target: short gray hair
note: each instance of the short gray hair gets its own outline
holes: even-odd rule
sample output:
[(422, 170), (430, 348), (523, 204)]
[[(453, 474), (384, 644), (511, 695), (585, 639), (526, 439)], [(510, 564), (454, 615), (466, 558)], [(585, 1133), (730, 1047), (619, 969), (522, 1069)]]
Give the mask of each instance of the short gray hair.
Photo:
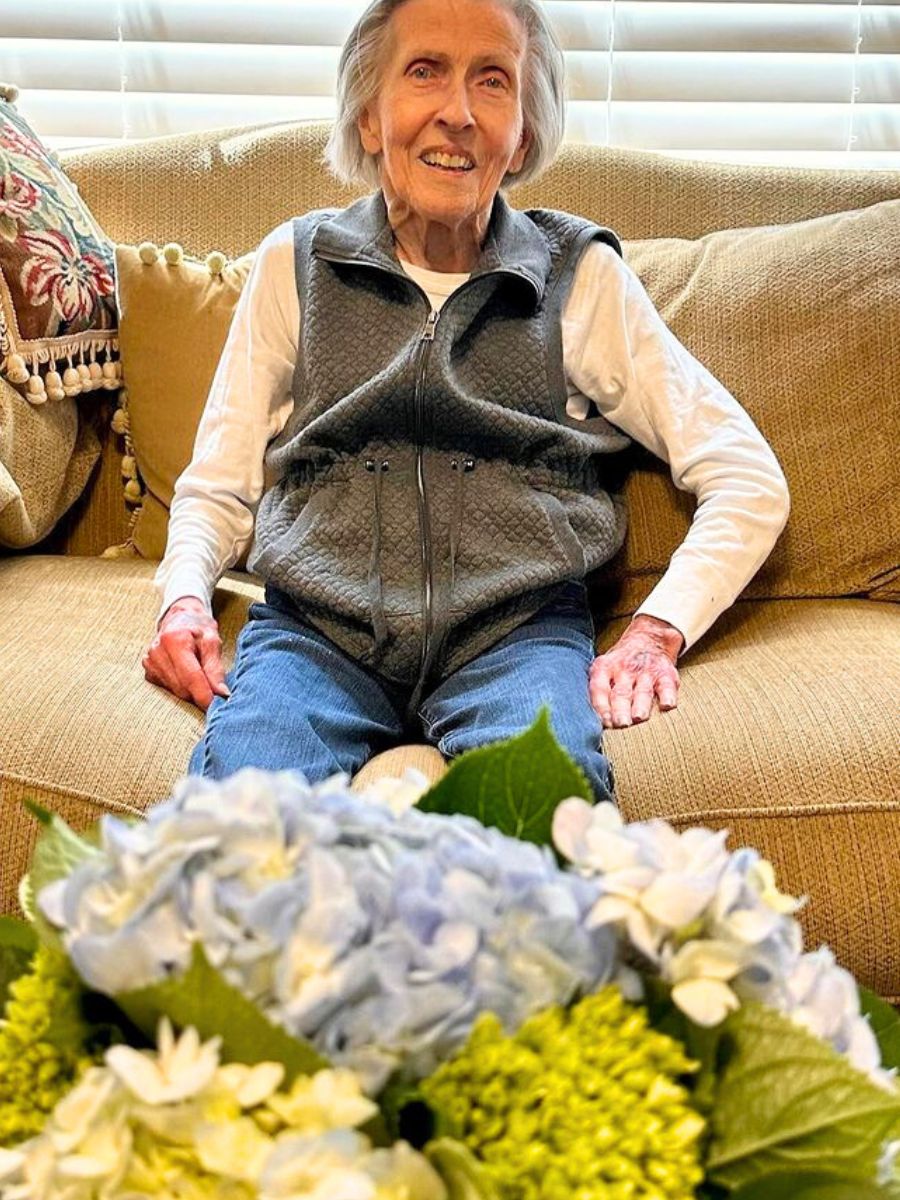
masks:
[[(375, 157), (363, 149), (357, 122), (365, 106), (373, 100), (379, 87), (391, 15), (405, 0), (372, 0), (347, 38), (340, 57), (337, 81), (337, 115), (324, 154), (324, 161), (337, 178), (347, 185), (367, 184), (378, 189), (381, 183)], [(505, 175), (499, 186), (507, 187), (526, 182), (540, 175), (554, 159), (565, 132), (565, 76), (563, 52), (554, 31), (538, 0), (501, 0), (520, 20), (527, 34), (525, 65), (521, 89), (523, 124), (532, 137), (520, 172)]]

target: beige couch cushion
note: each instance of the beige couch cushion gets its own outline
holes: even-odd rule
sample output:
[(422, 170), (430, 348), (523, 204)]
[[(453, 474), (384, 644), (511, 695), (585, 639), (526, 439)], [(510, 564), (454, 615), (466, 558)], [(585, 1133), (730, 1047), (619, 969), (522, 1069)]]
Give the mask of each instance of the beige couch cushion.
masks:
[[(253, 249), (270, 230), (292, 215), (320, 207), (346, 204), (362, 193), (340, 187), (321, 159), (331, 123), (318, 121), (207, 130), (62, 153), (62, 162), (109, 237), (125, 243), (178, 241), (194, 255), (217, 249), (233, 257)], [(859, 208), (900, 195), (900, 171), (826, 170), (782, 166), (742, 165), (673, 158), (647, 151), (566, 143), (548, 171), (532, 183), (512, 190), (509, 201), (520, 208), (544, 206), (575, 212), (612, 227), (622, 238), (675, 237), (695, 238), (711, 230), (794, 221), (821, 214)]]
[[(683, 662), (680, 706), (641, 725), (605, 733), (622, 809), (628, 818), (664, 815), (683, 825), (697, 822), (730, 827), (737, 842), (758, 846), (778, 865), (787, 886), (814, 897), (805, 919), (813, 939), (827, 939), (847, 965), (884, 994), (900, 995), (900, 799), (894, 786), (900, 730), (896, 706), (900, 675), (896, 652), (900, 614), (893, 605), (845, 600), (740, 602), (726, 613)], [(105, 810), (140, 811), (163, 798), (183, 772), (204, 724), (203, 711), (144, 681), (140, 658), (152, 632), (156, 603), (151, 562), (28, 556), (0, 561), (0, 628), (17, 630), (0, 660), (0, 908), (10, 906), (35, 831), (17, 806), (28, 795), (83, 826)], [(227, 668), (249, 601), (262, 593), (244, 576), (230, 572), (215, 593), (214, 608), (225, 642)], [(375, 772), (398, 773), (407, 760), (434, 774), (438, 751), (424, 747), (387, 752), (358, 772), (357, 785)], [(602, 630), (601, 645), (610, 645), (624, 621)]]
[[(625, 243), (625, 254), (669, 328), (747, 410), (779, 458), (792, 495), (790, 520), (772, 553), (741, 595), (745, 598), (858, 595), (900, 600), (900, 356), (896, 347), (900, 320), (900, 199), (864, 208), (789, 224), (713, 232), (697, 240), (661, 239)], [(695, 501), (674, 490), (667, 467), (647, 453), (639, 470), (631, 473), (625, 491), (630, 519), (625, 545), (605, 576), (622, 589), (610, 596), (607, 613), (632, 614), (663, 573), (690, 526)]]

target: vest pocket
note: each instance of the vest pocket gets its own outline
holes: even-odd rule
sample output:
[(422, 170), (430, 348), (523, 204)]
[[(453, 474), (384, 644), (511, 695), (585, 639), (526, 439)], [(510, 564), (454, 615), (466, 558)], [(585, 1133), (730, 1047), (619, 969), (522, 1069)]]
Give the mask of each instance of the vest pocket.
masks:
[(447, 535), (456, 545), (450, 608), (456, 614), (472, 614), (500, 602), (584, 574), (585, 556), (560, 498), (549, 490), (535, 484), (530, 468), (500, 459), (482, 459), (468, 455), (474, 466), (465, 476), (463, 505), (453, 505), (453, 486), (457, 472), (447, 470), (448, 490), (435, 506), (436, 512), (461, 512), (458, 531), (451, 526)]

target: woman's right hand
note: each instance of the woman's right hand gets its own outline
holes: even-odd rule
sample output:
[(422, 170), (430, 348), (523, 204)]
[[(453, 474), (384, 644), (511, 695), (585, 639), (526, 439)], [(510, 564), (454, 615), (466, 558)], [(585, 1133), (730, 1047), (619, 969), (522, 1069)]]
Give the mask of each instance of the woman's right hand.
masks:
[(208, 613), (202, 601), (197, 597), (185, 596), (172, 603), (162, 617), (155, 636), (145, 651), (142, 660), (146, 680), (167, 689), (180, 698), (194, 703), (206, 711), (215, 694), (228, 697), (231, 693), (224, 681), (224, 670), (221, 658), (221, 641), (216, 620)]

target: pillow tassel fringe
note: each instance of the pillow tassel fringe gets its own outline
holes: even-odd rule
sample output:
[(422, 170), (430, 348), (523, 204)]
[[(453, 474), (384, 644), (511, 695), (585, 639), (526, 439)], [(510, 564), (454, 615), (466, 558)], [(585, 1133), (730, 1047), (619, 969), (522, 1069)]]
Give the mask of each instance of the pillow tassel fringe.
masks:
[[(99, 389), (112, 391), (122, 388), (122, 367), (119, 358), (119, 342), (117, 337), (107, 335), (103, 337), (79, 338), (67, 344), (39, 347), (30, 353), (30, 368), (25, 356), (19, 353), (11, 353), (0, 362), (0, 374), (11, 384), (21, 388), (24, 384), (24, 396), (32, 404), (39, 405), (49, 401), (73, 397)], [(57, 368), (57, 359), (67, 360), (68, 365), (61, 374)], [(100, 353), (105, 357), (102, 363), (97, 360)], [(85, 361), (86, 351), (90, 361)]]

